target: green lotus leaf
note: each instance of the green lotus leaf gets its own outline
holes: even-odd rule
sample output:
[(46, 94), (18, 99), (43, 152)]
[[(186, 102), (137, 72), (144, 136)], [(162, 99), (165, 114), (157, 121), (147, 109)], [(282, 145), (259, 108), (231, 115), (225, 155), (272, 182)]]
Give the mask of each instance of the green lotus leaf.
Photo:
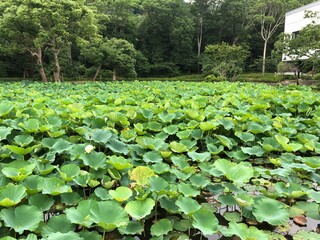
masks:
[(127, 214), (124, 210), (117, 202), (111, 201), (106, 201), (102, 202), (99, 202), (93, 206), (90, 210), (91, 216), (92, 221), (102, 228), (107, 231), (111, 231), (119, 227), (121, 227), (126, 226), (129, 222), (129, 218)]
[(165, 194), (169, 188), (169, 184), (166, 180), (161, 177), (155, 176), (151, 176), (148, 180), (150, 187), (150, 189), (158, 194)]
[(148, 152), (143, 155), (143, 160), (147, 163), (159, 163), (163, 161), (162, 157), (160, 153), (156, 151), (150, 151), (152, 152)]
[(312, 190), (308, 190), (308, 193), (309, 197), (317, 203), (320, 203), (320, 192)]
[(247, 132), (243, 132), (237, 131), (235, 132), (235, 136), (236, 136), (242, 140), (240, 141), (247, 142), (253, 142), (255, 139), (255, 135), (251, 133)]
[(124, 169), (131, 168), (132, 166), (131, 162), (127, 159), (121, 156), (118, 156), (114, 155), (110, 157), (109, 156), (109, 160), (107, 160), (107, 163), (111, 164), (113, 167), (120, 171)]
[(188, 152), (188, 155), (193, 161), (197, 162), (201, 162), (208, 161), (211, 159), (211, 154), (208, 152), (196, 153), (198, 152)]
[(72, 231), (71, 231), (67, 233), (56, 232), (56, 233), (49, 234), (51, 235), (46, 238), (44, 239), (46, 240), (71, 240), (69, 239), (76, 240), (84, 240), (84, 238), (80, 237), (79, 234)]
[(29, 145), (32, 141), (33, 142), (34, 139), (35, 138), (30, 135), (18, 135), (14, 137), (14, 139), (15, 143), (19, 145), (20, 147), (24, 147)]
[(53, 205), (55, 201), (54, 200), (51, 196), (40, 194), (39, 193), (37, 194), (31, 195), (28, 200), (29, 204), (29, 205), (37, 207), (37, 208), (43, 212), (44, 211), (48, 211)]
[(59, 138), (59, 139), (55, 141), (51, 148), (52, 151), (56, 153), (57, 153), (61, 154), (60, 153), (69, 151), (74, 145), (74, 144), (68, 141), (61, 138)]
[(241, 193), (239, 194), (238, 194), (234, 197), (239, 206), (243, 207), (252, 205), (254, 202), (253, 197), (247, 193)]
[(6, 209), (2, 209), (0, 213), (0, 217), (4, 222), (5, 226), (12, 228), (21, 235), (24, 231), (33, 231), (38, 228), (39, 224), (42, 220), (43, 216), (41, 211), (36, 207), (34, 206), (30, 206), (22, 205), (15, 208)]
[(92, 225), (93, 221), (91, 218), (90, 211), (97, 203), (96, 201), (92, 200), (81, 200), (76, 208), (68, 208), (65, 210), (66, 216), (69, 220), (72, 223), (81, 225), (86, 227), (90, 227)]
[(171, 231), (173, 230), (173, 226), (171, 221), (167, 219), (161, 219), (152, 225), (150, 231), (151, 229), (151, 235), (159, 237), (167, 234)]
[(307, 192), (303, 191), (301, 187), (301, 185), (293, 183), (287, 183), (287, 184), (283, 182), (277, 182), (275, 185), (275, 189), (279, 194), (279, 196), (287, 197), (292, 198), (298, 198), (302, 196), (307, 194)]
[(233, 141), (229, 138), (225, 136), (221, 135), (214, 135), (218, 138), (222, 145), (226, 147), (230, 150), (231, 150), (234, 145), (235, 145)]
[(61, 203), (63, 203), (67, 205), (73, 205), (77, 204), (81, 199), (82, 201), (82, 198), (78, 192), (66, 192), (68, 193), (64, 193), (60, 194), (61, 199)]
[(264, 133), (264, 132), (269, 131), (273, 128), (272, 127), (268, 125), (266, 126), (261, 125), (255, 122), (250, 122), (248, 125), (248, 131), (252, 132), (253, 134)]
[(128, 147), (125, 143), (118, 140), (116, 140), (112, 139), (112, 141), (111, 139), (107, 145), (106, 143), (106, 147), (110, 148), (110, 150), (116, 153), (123, 154), (127, 155), (129, 151)]
[(51, 217), (47, 223), (42, 227), (41, 232), (42, 237), (49, 237), (50, 235), (58, 232), (63, 233), (67, 233), (75, 230), (75, 225), (70, 222), (65, 214), (61, 215), (59, 215)]
[(148, 122), (147, 127), (148, 129), (155, 132), (159, 132), (162, 131), (162, 125), (160, 123), (156, 122)]
[(139, 166), (135, 168), (130, 172), (130, 180), (131, 180), (135, 181), (138, 185), (142, 185), (143, 186), (147, 184), (148, 184), (148, 178), (155, 175), (154, 171), (148, 167), (144, 166)]
[(37, 240), (37, 238), (38, 240), (37, 235), (33, 234), (28, 234), (27, 238), (24, 240)]
[[(90, 138), (88, 139), (87, 137), (87, 140), (93, 140), (94, 142), (99, 143), (105, 144), (108, 143), (112, 136), (112, 132), (108, 130), (99, 129), (95, 129), (92, 134), (90, 134), (91, 139)], [(89, 135), (88, 133), (85, 135)]]
[(176, 200), (175, 198), (164, 197), (159, 200), (161, 207), (165, 209), (167, 212), (172, 213), (179, 213), (179, 209), (177, 205), (175, 204)]
[(305, 211), (306, 216), (317, 220), (320, 220), (320, 204), (313, 202), (298, 201), (294, 206), (304, 211)]
[(218, 220), (215, 216), (210, 210), (204, 209), (200, 209), (193, 213), (192, 214), (193, 222), (192, 224), (193, 226), (201, 231), (203, 235), (211, 235), (218, 231)]
[(102, 200), (111, 200), (113, 199), (111, 195), (110, 195), (108, 190), (104, 188), (100, 187), (99, 187), (95, 189), (94, 194), (99, 198)]
[(214, 164), (215, 168), (219, 171), (223, 173), (227, 178), (237, 184), (241, 184), (249, 181), (253, 176), (253, 170), (252, 166), (248, 166), (244, 163), (242, 162), (239, 164), (234, 163), (224, 159), (220, 159), (214, 162)]
[(107, 160), (106, 156), (103, 152), (99, 152), (93, 151), (89, 153), (85, 153), (81, 155), (80, 154), (80, 159), (82, 159), (84, 164), (96, 170), (106, 168)]
[(225, 118), (221, 119), (219, 121), (222, 126), (223, 124), (223, 126), (226, 130), (230, 130), (234, 128), (235, 126), (234, 122), (232, 120)]
[(130, 188), (126, 187), (122, 187), (124, 186), (120, 187), (119, 187), (115, 190), (110, 190), (109, 193), (113, 198), (114, 199), (119, 202), (123, 202), (129, 199), (132, 195), (132, 190)]
[(27, 161), (20, 160), (16, 160), (8, 164), (1, 170), (4, 175), (9, 178), (17, 182), (19, 182), (23, 180), (33, 173), (33, 171), (36, 166), (33, 164)]
[(303, 157), (302, 160), (304, 163), (310, 167), (318, 169), (320, 169), (320, 162), (318, 157)]
[(9, 207), (14, 206), (21, 202), (22, 199), (27, 196), (26, 189), (24, 186), (20, 185), (18, 185), (8, 184), (7, 186), (1, 189), (0, 190), (0, 206)]
[(239, 151), (225, 151), (225, 154), (230, 158), (235, 159), (239, 161), (241, 161), (246, 160), (250, 158), (250, 155), (246, 154), (241, 150), (237, 150)]
[(176, 136), (177, 135), (179, 139), (183, 140), (184, 139), (188, 139), (190, 136), (192, 132), (192, 131), (188, 129), (186, 130), (185, 130), (177, 132)]
[(0, 117), (2, 117), (8, 115), (14, 107), (15, 106), (9, 103), (11, 102), (3, 102), (1, 103), (0, 104)]
[(303, 147), (303, 145), (296, 143), (287, 144), (289, 143), (289, 139), (287, 137), (279, 135), (275, 135), (275, 138), (280, 145), (288, 152), (295, 152), (299, 150)]
[(164, 126), (163, 131), (168, 134), (171, 135), (173, 135), (177, 133), (179, 129), (177, 125), (171, 125), (167, 127), (165, 127)]
[(207, 186), (210, 182), (207, 178), (200, 174), (195, 174), (191, 176), (189, 180), (190, 180), (193, 185), (199, 188), (203, 188)]
[(58, 170), (62, 178), (66, 181), (71, 181), (77, 176), (80, 174), (80, 167), (78, 165), (74, 164), (66, 164), (59, 168)]
[(188, 147), (182, 144), (183, 143), (179, 143), (175, 141), (170, 143), (170, 147), (173, 152), (180, 153), (186, 152), (190, 149), (186, 148)]
[(142, 147), (147, 149), (148, 148), (152, 150), (158, 151), (164, 147), (165, 145), (165, 141), (159, 138), (143, 137), (142, 139), (141, 137), (141, 142), (140, 142), (137, 137), (137, 141)]
[(41, 124), (39, 120), (34, 118), (31, 118), (19, 124), (19, 126), (23, 127), (26, 131), (26, 132), (30, 133), (34, 133), (38, 132)]
[(179, 191), (186, 197), (195, 197), (199, 195), (200, 195), (200, 190), (194, 188), (191, 184), (182, 183), (181, 182), (178, 186)]
[(263, 148), (259, 146), (254, 146), (252, 147), (241, 147), (241, 149), (243, 152), (244, 153), (250, 155), (258, 156), (259, 157), (263, 156), (263, 155), (265, 152)]
[(263, 240), (269, 240), (269, 236), (263, 231), (257, 229), (256, 227), (252, 226), (248, 227), (246, 224), (242, 223), (229, 222), (229, 226), (228, 229), (224, 228), (221, 228), (220, 230), (223, 235), (227, 237), (230, 237), (234, 235), (238, 236), (242, 240), (256, 239)]
[(38, 175), (29, 175), (25, 180), (21, 182), (21, 185), (25, 187), (27, 189), (27, 193), (29, 194), (33, 194), (37, 193), (41, 191), (40, 184), (43, 180), (44, 178)]
[(289, 214), (288, 210), (285, 209), (283, 204), (280, 202), (276, 200), (268, 198), (263, 198), (259, 200), (254, 204), (252, 214), (256, 217), (257, 221), (262, 222), (264, 221), (269, 223), (270, 224), (275, 226), (280, 225), (286, 223), (289, 219)]
[(142, 223), (137, 221), (130, 221), (126, 227), (122, 227), (118, 228), (119, 232), (123, 235), (140, 235), (144, 231), (144, 227)]
[(221, 144), (218, 148), (216, 145), (212, 144), (207, 144), (207, 148), (210, 153), (214, 155), (218, 155), (220, 153), (224, 150), (224, 148)]
[(202, 131), (208, 131), (215, 130), (217, 128), (218, 124), (214, 122), (201, 122), (199, 126)]
[[(7, 127), (5, 127), (1, 126), (0, 129), (0, 141), (1, 141), (7, 138), (7, 136), (11, 133), (12, 129), (13, 128)], [(1, 112), (0, 114), (1, 116)]]
[(165, 163), (161, 162), (163, 163), (157, 163), (152, 165), (151, 168), (155, 173), (159, 174), (163, 174), (170, 171), (170, 167), (169, 164)]
[(218, 201), (223, 205), (230, 206), (234, 206), (238, 204), (235, 198), (232, 194), (224, 194), (226, 195), (221, 195), (218, 197)]
[(314, 240), (319, 239), (319, 233), (303, 230), (298, 231), (294, 236), (293, 234), (293, 240)]
[(238, 212), (225, 212), (223, 215), (224, 218), (229, 222), (241, 222), (242, 220), (241, 214)]
[(187, 214), (187, 215), (195, 212), (201, 208), (200, 204), (195, 200), (189, 197), (182, 197), (180, 196), (176, 202), (176, 204), (183, 213)]
[(162, 113), (158, 114), (159, 119), (163, 122), (166, 123), (172, 122), (173, 118), (174, 120), (176, 116), (174, 113), (171, 113), (167, 114)]
[(12, 145), (5, 145), (4, 147), (8, 149), (12, 152), (18, 155), (22, 155), (23, 156), (28, 154), (34, 150), (34, 149), (38, 147), (37, 145), (31, 147), (25, 148)]
[(128, 202), (125, 207), (125, 211), (132, 217), (138, 220), (139, 220), (145, 217), (150, 214), (155, 205), (155, 201), (154, 200), (150, 198), (147, 198), (143, 200), (137, 200)]
[(71, 192), (72, 190), (70, 186), (66, 185), (64, 181), (58, 178), (52, 177), (53, 178), (48, 178), (42, 179), (44, 180), (39, 183), (39, 188), (41, 188), (43, 194), (49, 194), (54, 196), (58, 195), (62, 193)]
[(80, 236), (81, 237), (85, 240), (101, 240), (101, 235), (96, 231), (91, 231), (83, 230), (78, 233)]

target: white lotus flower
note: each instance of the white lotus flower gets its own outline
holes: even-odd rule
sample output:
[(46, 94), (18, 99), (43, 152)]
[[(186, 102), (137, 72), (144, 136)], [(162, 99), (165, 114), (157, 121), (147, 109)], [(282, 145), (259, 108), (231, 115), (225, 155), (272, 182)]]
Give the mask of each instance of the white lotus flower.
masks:
[(90, 153), (94, 148), (94, 146), (92, 145), (87, 145), (85, 148), (86, 153)]

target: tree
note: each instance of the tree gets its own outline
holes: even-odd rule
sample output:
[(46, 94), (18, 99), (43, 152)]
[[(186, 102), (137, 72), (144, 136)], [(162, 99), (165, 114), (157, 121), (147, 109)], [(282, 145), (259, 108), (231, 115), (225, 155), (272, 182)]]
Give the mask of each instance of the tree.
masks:
[(54, 78), (55, 82), (60, 82), (60, 73), (59, 54), (62, 49), (66, 47), (70, 47), (71, 43), (77, 38), (94, 34), (96, 27), (93, 13), (85, 4), (85, 0), (56, 0), (48, 1), (26, 0), (9, 0), (1, 3), (0, 8), (2, 13), (2, 17), (0, 21), (0, 25), (3, 33), (9, 41), (26, 49), (32, 56), (36, 57), (37, 63), (42, 80), (47, 82), (47, 77), (43, 65), (43, 49), (47, 48), (51, 50), (54, 61)]
[(203, 56), (202, 63), (203, 67), (202, 72), (207, 75), (213, 74), (214, 76), (224, 80), (230, 79), (233, 80), (243, 71), (244, 63), (248, 56), (248, 51), (241, 46), (231, 45), (225, 43), (220, 44), (214, 44), (206, 46)]
[(289, 0), (285, 1), (281, 0), (258, 0), (252, 9), (254, 16), (255, 14), (255, 19), (258, 24), (259, 33), (262, 38), (264, 42), (263, 50), (263, 54), (262, 73), (265, 73), (266, 63), (266, 59), (268, 43), (270, 39), (276, 32), (278, 28), (284, 24), (285, 18), (285, 13), (290, 10), (296, 8), (300, 4), (295, 0)]

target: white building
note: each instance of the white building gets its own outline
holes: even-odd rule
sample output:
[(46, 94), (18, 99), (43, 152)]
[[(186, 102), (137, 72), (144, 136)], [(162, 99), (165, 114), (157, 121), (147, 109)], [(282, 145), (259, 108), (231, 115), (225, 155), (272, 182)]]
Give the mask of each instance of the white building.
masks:
[[(316, 24), (320, 24), (320, 18), (307, 18), (305, 17), (305, 13), (310, 11), (312, 12), (316, 12), (320, 13), (320, 1), (317, 1), (301, 7), (293, 10), (286, 13), (284, 33), (286, 34), (290, 34), (293, 38), (300, 33), (299, 32), (299, 31), (308, 25), (314, 22)], [(292, 59), (289, 57), (284, 55), (283, 57), (283, 61), (289, 61)], [(306, 59), (308, 58), (306, 57), (302, 57), (301, 60)]]

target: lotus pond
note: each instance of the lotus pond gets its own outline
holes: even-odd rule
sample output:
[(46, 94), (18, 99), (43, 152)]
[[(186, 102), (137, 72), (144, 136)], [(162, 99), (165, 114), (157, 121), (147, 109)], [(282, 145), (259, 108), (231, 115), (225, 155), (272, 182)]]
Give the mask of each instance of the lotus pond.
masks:
[(296, 240), (319, 239), (320, 173), (320, 95), (308, 88), (288, 87), (233, 83), (140, 82), (119, 83), (50, 84), (22, 82), (0, 85), (0, 239), (92, 240), (111, 239), (170, 239), (174, 240), (199, 239), (292, 239)]

